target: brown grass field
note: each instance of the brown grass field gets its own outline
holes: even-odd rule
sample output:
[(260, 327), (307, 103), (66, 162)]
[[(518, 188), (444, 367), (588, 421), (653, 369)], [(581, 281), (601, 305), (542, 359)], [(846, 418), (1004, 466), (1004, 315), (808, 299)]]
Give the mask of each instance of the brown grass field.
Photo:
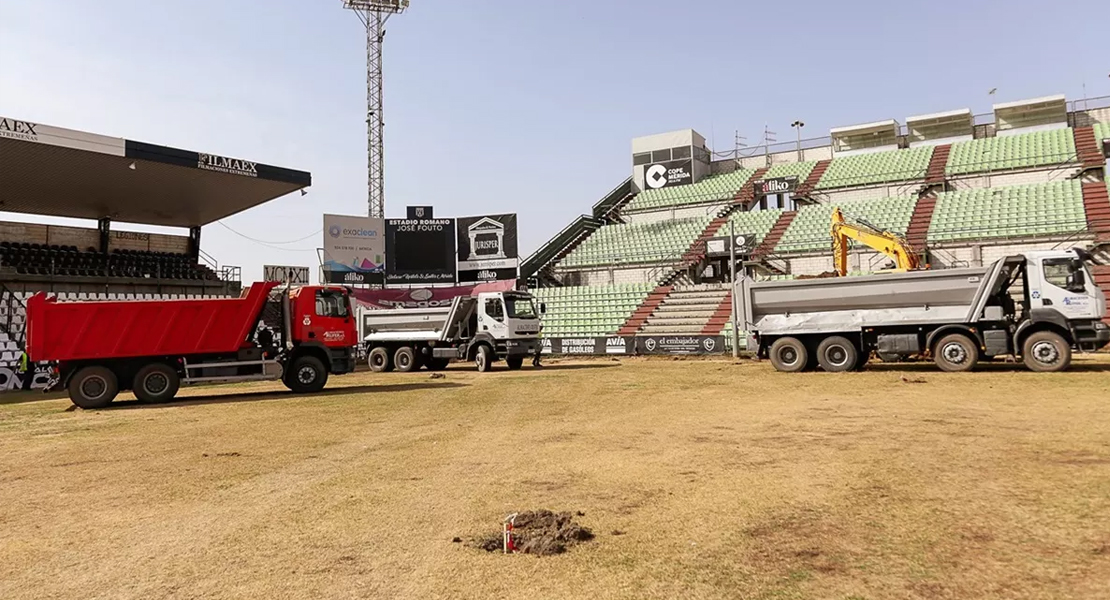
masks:
[[(0, 397), (0, 599), (83, 598), (140, 599), (183, 598), (626, 598), (875, 599), (1110, 598), (1110, 356), (1077, 358), (1073, 372), (1037, 375), (1006, 364), (970, 374), (944, 374), (927, 365), (883, 365), (851, 374), (777, 374), (764, 361), (632, 359), (558, 362), (543, 370), (479, 374), (462, 365), (433, 380), (427, 373), (357, 374), (335, 379), (321, 396), (294, 397), (272, 384), (186, 390), (187, 397), (166, 405), (143, 405), (124, 399), (106, 411), (72, 410), (67, 399)], [(507, 512), (536, 508), (576, 511), (598, 537), (554, 557), (489, 554), (453, 541), (497, 529)]]

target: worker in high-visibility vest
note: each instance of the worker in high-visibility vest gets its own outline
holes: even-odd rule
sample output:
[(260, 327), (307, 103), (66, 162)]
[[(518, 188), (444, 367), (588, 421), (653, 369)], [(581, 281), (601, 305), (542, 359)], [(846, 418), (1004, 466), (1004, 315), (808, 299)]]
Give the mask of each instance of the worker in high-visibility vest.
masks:
[(24, 350), (21, 354), (18, 370), (21, 380), (21, 389), (26, 391), (31, 389), (34, 377), (34, 373), (29, 368), (29, 359), (28, 355)]

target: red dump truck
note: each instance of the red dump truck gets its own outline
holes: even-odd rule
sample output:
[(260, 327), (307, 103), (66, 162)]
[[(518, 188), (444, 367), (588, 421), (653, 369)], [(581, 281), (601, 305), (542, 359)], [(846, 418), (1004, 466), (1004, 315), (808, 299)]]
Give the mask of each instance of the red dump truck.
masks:
[(281, 379), (293, 392), (310, 393), (323, 389), (329, 375), (354, 371), (358, 339), (348, 290), (338, 287), (308, 286), (277, 288), (277, 283), (255, 283), (236, 298), (64, 302), (40, 292), (28, 300), (27, 352), (32, 361), (48, 361), (57, 365), (54, 387), (65, 386), (73, 403), (82, 408), (100, 408), (109, 405), (120, 390), (131, 389), (139, 400), (157, 402), (171, 400), (181, 385)]

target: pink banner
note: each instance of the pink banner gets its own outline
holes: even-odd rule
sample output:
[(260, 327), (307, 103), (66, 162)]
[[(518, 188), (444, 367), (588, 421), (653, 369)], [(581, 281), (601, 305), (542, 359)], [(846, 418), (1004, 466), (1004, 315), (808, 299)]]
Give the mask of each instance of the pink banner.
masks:
[(441, 287), (420, 287), (400, 289), (354, 289), (354, 298), (364, 307), (374, 309), (411, 307), (415, 308), (449, 306), (456, 296), (474, 295), (483, 292), (509, 291), (515, 289), (516, 280), (501, 280), (498, 281), (467, 286)]

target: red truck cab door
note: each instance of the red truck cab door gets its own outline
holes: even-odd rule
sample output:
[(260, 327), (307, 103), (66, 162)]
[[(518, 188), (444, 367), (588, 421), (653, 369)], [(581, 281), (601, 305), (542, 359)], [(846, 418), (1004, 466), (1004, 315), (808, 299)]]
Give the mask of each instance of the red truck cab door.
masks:
[(355, 317), (352, 310), (348, 291), (343, 288), (319, 287), (305, 287), (300, 290), (294, 303), (295, 309), (291, 317), (294, 340), (303, 343), (316, 342), (330, 348), (346, 348), (358, 344)]

